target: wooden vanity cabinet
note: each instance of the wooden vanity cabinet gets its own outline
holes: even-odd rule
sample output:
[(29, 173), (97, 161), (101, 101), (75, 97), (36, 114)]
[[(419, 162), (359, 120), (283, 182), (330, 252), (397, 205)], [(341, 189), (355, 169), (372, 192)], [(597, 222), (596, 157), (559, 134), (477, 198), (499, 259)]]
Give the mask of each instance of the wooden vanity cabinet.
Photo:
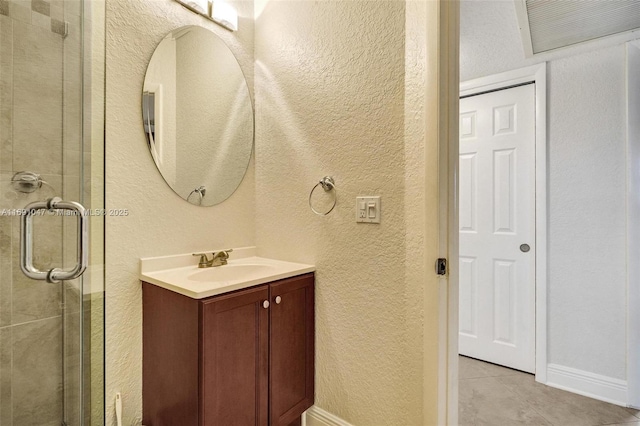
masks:
[(314, 403), (314, 275), (311, 273), (205, 299), (196, 300), (148, 283), (143, 283), (143, 424), (150, 426), (205, 426), (222, 425), (288, 426), (300, 424), (300, 415)]

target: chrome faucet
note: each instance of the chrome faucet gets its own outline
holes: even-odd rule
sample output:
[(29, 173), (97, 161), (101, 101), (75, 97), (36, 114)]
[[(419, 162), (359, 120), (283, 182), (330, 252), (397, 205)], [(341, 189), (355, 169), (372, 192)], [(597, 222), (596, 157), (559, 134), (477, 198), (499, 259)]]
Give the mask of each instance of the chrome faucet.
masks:
[(197, 253), (191, 254), (194, 256), (200, 256), (200, 260), (198, 264), (198, 268), (202, 268), (215, 267), (226, 265), (229, 257), (229, 253), (234, 250), (230, 249), (222, 251), (218, 252), (213, 252), (212, 255), (213, 256), (210, 261), (206, 253)]

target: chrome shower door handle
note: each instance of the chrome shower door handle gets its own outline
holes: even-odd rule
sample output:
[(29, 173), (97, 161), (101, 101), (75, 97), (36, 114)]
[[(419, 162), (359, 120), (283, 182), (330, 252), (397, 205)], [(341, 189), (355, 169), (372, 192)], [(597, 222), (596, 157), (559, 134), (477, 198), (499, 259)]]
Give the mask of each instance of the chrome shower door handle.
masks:
[[(28, 277), (35, 280), (46, 280), (47, 282), (54, 283), (65, 280), (71, 280), (77, 278), (83, 274), (88, 264), (88, 220), (85, 209), (80, 203), (64, 201), (56, 197), (48, 200), (31, 203), (25, 207), (25, 211), (21, 218), (21, 239), (20, 264), (22, 272)], [(33, 216), (40, 210), (64, 210), (73, 212), (70, 215), (76, 216), (78, 225), (77, 231), (78, 237), (78, 243), (77, 262), (73, 269), (67, 271), (59, 268), (54, 268), (48, 271), (40, 271), (33, 264)]]

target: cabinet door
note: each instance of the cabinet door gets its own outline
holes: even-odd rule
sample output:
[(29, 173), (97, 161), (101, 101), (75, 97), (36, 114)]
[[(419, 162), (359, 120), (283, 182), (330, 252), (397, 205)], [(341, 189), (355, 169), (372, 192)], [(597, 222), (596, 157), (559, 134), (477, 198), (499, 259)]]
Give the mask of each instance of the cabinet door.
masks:
[(281, 281), (270, 285), (270, 392), (270, 412), (271, 426), (287, 426), (300, 417), (301, 414), (313, 404), (314, 398), (314, 280), (313, 273)]
[(268, 286), (266, 285), (207, 300), (201, 304), (201, 350), (200, 425), (205, 426), (266, 426), (268, 422), (268, 346), (269, 310), (262, 305), (269, 299)]

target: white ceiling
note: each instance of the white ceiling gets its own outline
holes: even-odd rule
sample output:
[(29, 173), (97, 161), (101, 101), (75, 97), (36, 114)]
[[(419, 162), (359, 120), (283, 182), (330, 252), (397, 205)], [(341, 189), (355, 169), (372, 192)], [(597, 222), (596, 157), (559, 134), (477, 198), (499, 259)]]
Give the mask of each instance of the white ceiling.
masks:
[(526, 9), (521, 7), (522, 12), (526, 10), (532, 50), (534, 54), (594, 39), (640, 28), (640, 0), (515, 0), (524, 1)]

